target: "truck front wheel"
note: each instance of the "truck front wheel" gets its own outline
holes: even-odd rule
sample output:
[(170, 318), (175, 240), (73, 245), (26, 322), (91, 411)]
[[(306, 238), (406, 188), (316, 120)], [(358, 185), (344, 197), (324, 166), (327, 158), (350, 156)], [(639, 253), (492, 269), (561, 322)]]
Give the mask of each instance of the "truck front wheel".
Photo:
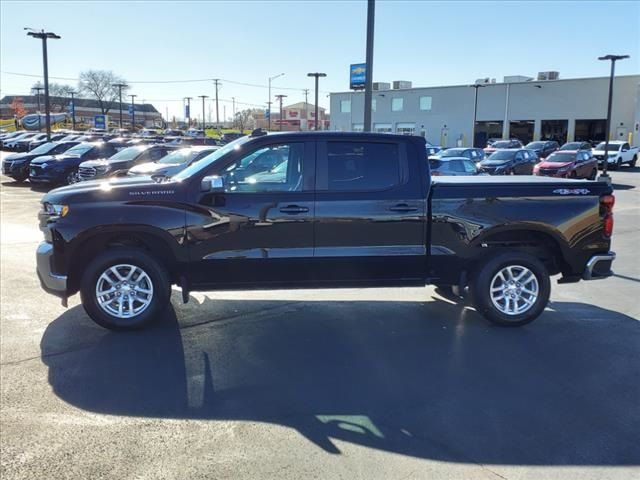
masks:
[(501, 326), (521, 326), (534, 320), (542, 313), (548, 302), (550, 293), (550, 278), (545, 266), (536, 258), (528, 254), (517, 252), (496, 255), (482, 266), (473, 280), (471, 286), (473, 302), (476, 310), (491, 322)]
[(103, 327), (114, 330), (130, 330), (142, 328), (160, 317), (170, 299), (171, 290), (169, 277), (164, 267), (144, 250), (129, 248), (113, 248), (95, 258), (87, 267), (82, 277), (80, 290), (83, 307), (92, 320)]

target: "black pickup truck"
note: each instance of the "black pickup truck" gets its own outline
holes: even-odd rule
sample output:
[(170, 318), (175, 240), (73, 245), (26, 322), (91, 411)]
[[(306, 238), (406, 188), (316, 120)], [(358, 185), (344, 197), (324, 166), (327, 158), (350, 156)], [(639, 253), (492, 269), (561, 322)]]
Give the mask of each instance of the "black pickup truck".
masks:
[(615, 254), (610, 251), (614, 200), (611, 187), (604, 183), (537, 177), (441, 177), (431, 180), (424, 139), (418, 137), (359, 133), (318, 132), (270, 134), (259, 131), (232, 142), (170, 178), (158, 180), (142, 177), (86, 182), (53, 190), (44, 196), (39, 217), (45, 240), (37, 249), (37, 271), (44, 289), (64, 299), (80, 291), (83, 306), (94, 322), (111, 329), (136, 329), (157, 319), (169, 303), (172, 283), (181, 286), (184, 301), (196, 290), (415, 286), (433, 284), (470, 295), (476, 309), (492, 322), (502, 325), (523, 325), (541, 315), (550, 295), (550, 276), (560, 274), (559, 283), (609, 277)]

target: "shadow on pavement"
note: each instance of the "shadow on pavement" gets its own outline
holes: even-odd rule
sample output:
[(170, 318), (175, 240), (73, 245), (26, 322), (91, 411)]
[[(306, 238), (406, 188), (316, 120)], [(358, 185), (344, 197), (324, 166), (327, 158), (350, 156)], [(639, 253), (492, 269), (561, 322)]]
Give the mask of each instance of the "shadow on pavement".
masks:
[(640, 465), (640, 322), (622, 314), (579, 303), (554, 303), (535, 323), (515, 330), (490, 326), (473, 311), (435, 297), (425, 302), (205, 300), (203, 305), (181, 305), (154, 328), (134, 333), (112, 333), (93, 325), (80, 306), (70, 309), (50, 324), (41, 341), (42, 360), (49, 367), (49, 381), (55, 393), (66, 402), (88, 411), (125, 416), (266, 422), (293, 428), (327, 452), (340, 454), (333, 438), (394, 453), (451, 462), (535, 465)]

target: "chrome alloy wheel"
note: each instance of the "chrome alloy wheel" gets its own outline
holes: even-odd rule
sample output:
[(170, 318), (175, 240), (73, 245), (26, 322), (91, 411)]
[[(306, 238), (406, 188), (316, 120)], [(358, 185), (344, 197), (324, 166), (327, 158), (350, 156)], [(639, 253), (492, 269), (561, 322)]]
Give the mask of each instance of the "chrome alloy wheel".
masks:
[(119, 264), (110, 267), (101, 274), (98, 279), (95, 292), (98, 305), (107, 313), (112, 316), (123, 319), (136, 317), (148, 308), (153, 298), (153, 284), (149, 276), (139, 267), (128, 264)]
[(522, 314), (526, 312), (535, 304), (539, 294), (539, 285), (538, 280), (534, 273), (526, 267), (517, 265), (510, 265), (500, 270), (493, 278), (490, 285), (490, 294), (493, 305), (501, 312), (507, 315), (514, 316)]

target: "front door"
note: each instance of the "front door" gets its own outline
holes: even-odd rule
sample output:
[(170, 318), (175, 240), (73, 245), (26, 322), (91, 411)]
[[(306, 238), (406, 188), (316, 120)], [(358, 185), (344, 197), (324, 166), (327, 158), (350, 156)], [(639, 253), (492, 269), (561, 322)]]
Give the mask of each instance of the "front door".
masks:
[(189, 274), (194, 283), (209, 285), (214, 288), (237, 288), (295, 286), (310, 279), (308, 264), (313, 255), (313, 242), (315, 145), (311, 142), (291, 142), (279, 143), (275, 142), (244, 152), (240, 152), (223, 165), (215, 166), (206, 174), (221, 176), (225, 191), (217, 193), (200, 193), (192, 209), (187, 212), (187, 240), (190, 246), (191, 261), (198, 267)]
[(427, 172), (416, 163), (425, 156), (418, 151), (407, 153), (407, 148), (417, 148), (413, 143), (397, 142), (392, 139), (367, 139), (346, 137), (338, 141), (318, 142), (316, 185), (314, 276), (317, 281), (333, 285), (370, 285), (424, 283), (426, 255), (425, 227), (426, 193), (422, 191), (427, 182), (416, 172)]

